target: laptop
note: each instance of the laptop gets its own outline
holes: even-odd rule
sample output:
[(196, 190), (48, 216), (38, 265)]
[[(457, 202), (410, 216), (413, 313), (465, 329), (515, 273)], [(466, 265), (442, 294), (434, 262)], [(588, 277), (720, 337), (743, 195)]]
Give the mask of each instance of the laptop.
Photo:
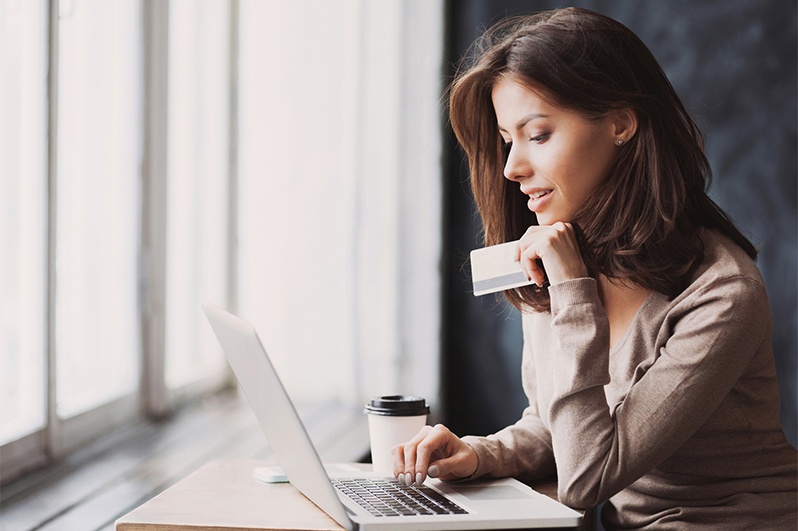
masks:
[[(533, 528), (550, 527), (577, 527), (581, 520), (581, 514), (511, 478), (483, 481), (448, 483), (430, 478), (420, 487), (402, 486), (391, 477), (387, 478), (366, 471), (346, 472), (346, 478), (337, 472), (329, 472), (322, 463), (252, 324), (209, 303), (204, 303), (203, 308), (248, 401), (288, 481), (341, 526), (348, 530), (444, 530)], [(383, 496), (393, 496), (395, 501), (373, 501)], [(363, 507), (364, 498), (373, 503), (371, 507)]]

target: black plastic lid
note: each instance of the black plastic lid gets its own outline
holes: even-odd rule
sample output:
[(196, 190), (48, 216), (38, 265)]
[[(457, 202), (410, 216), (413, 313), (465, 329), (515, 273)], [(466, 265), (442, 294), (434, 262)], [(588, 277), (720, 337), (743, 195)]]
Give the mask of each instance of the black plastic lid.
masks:
[(371, 399), (369, 403), (365, 405), (365, 412), (371, 414), (390, 416), (416, 416), (429, 414), (430, 410), (424, 398), (411, 396), (399, 395), (392, 395), (388, 396), (383, 396)]

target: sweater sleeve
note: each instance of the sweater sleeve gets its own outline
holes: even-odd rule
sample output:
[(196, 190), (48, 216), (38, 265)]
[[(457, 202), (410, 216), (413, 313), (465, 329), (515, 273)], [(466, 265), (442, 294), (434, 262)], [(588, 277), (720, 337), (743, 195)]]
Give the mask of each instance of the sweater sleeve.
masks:
[(729, 392), (751, 361), (753, 355), (769, 330), (769, 307), (763, 286), (746, 276), (716, 280), (691, 294), (670, 326), (669, 336), (657, 353), (655, 361), (637, 378), (624, 399), (610, 412), (603, 389), (609, 381), (609, 326), (593, 279), (575, 279), (551, 287), (552, 324), (559, 351), (555, 364), (555, 392), (549, 411), (553, 451), (556, 456), (559, 497), (562, 502), (574, 508), (587, 508), (600, 504), (660, 464), (678, 449), (700, 428)]
[(537, 382), (531, 347), (532, 342), (526, 337), (529, 332), (529, 326), (524, 326), (524, 342), (522, 362), (522, 379), (523, 387), (529, 403), (520, 419), (514, 424), (486, 437), (468, 436), (461, 438), (474, 449), (478, 457), (478, 469), (469, 479), (485, 476), (494, 477), (514, 477), (524, 481), (531, 481), (551, 476), (555, 473), (555, 469), (551, 438), (551, 434), (540, 418), (536, 394)]

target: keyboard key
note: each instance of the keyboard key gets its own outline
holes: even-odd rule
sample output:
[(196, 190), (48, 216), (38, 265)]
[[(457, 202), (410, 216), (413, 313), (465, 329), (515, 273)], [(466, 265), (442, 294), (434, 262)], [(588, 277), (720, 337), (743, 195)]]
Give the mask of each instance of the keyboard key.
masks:
[(467, 511), (433, 489), (424, 486), (412, 487), (402, 485), (395, 480), (359, 478), (358, 479), (332, 480), (333, 484), (338, 490), (364, 508), (371, 514), (377, 516), (403, 516), (449, 514), (468, 514)]

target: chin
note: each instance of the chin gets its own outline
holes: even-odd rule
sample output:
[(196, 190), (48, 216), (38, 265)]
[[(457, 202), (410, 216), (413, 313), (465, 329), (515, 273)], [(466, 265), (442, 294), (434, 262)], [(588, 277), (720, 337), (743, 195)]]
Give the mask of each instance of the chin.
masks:
[(536, 217), (538, 225), (545, 226), (551, 225), (561, 220), (557, 217), (546, 215), (536, 214)]
[(555, 213), (532, 213), (535, 215), (538, 225), (545, 226), (552, 225), (558, 222), (568, 223), (572, 222), (573, 216), (567, 215), (559, 215)]

